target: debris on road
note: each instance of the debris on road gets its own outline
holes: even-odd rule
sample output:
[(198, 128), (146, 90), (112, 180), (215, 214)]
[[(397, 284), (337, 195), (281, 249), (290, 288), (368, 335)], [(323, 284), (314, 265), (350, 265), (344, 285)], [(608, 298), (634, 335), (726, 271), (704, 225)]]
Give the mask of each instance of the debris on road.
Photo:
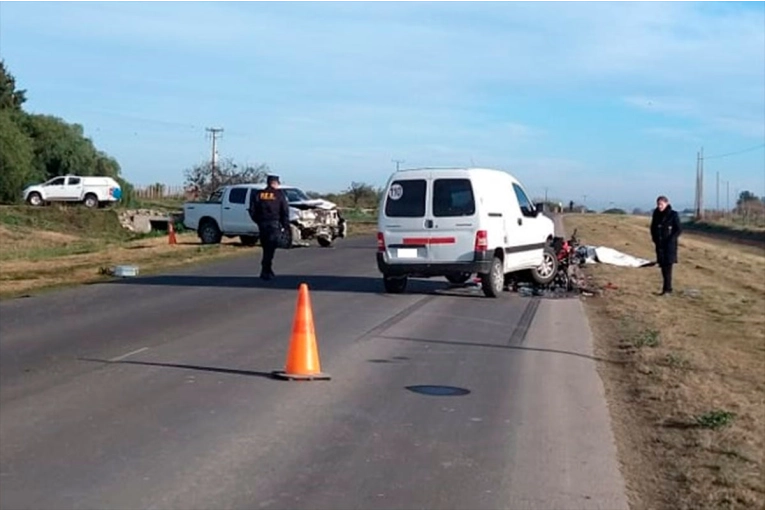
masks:
[(130, 265), (119, 265), (112, 267), (101, 267), (99, 270), (99, 274), (123, 278), (128, 277), (135, 277), (139, 275), (139, 270), (138, 266)]

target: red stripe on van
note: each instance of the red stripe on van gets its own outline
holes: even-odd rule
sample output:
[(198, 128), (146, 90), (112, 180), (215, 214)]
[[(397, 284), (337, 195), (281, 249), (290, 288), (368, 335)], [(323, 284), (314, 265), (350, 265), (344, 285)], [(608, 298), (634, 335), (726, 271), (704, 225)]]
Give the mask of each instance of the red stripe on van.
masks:
[(448, 244), (452, 244), (456, 243), (456, 239), (453, 237), (434, 237), (430, 238), (403, 238), (403, 245), (421, 245)]

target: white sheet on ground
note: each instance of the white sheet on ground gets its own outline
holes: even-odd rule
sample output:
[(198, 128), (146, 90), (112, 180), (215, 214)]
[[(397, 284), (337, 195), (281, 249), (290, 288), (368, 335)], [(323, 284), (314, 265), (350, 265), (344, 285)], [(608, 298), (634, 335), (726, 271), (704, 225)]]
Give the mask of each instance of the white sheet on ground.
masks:
[(585, 263), (601, 263), (625, 267), (643, 267), (653, 265), (653, 261), (632, 256), (611, 248), (600, 246), (596, 247), (588, 246), (582, 246), (580, 252), (584, 259)]

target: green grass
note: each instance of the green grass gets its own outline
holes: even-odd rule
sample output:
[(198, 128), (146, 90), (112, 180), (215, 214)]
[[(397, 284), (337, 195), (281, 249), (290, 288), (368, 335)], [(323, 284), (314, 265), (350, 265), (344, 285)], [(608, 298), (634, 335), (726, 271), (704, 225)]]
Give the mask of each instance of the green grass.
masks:
[(0, 224), (11, 229), (29, 230), (43, 230), (92, 239), (96, 238), (105, 240), (124, 241), (136, 238), (136, 236), (121, 226), (116, 211), (111, 209), (103, 209), (93, 210), (82, 207), (43, 207), (37, 208), (25, 206), (0, 207)]
[(0, 251), (0, 261), (15, 260), (26, 260), (34, 262), (44, 260), (67, 256), (94, 253), (103, 249), (109, 243), (94, 241), (80, 241), (69, 244), (58, 246), (50, 246), (32, 247), (24, 249), (6, 250)]
[(708, 429), (716, 429), (721, 428), (729, 424), (735, 417), (734, 413), (722, 410), (714, 410), (696, 417), (695, 420), (698, 426)]

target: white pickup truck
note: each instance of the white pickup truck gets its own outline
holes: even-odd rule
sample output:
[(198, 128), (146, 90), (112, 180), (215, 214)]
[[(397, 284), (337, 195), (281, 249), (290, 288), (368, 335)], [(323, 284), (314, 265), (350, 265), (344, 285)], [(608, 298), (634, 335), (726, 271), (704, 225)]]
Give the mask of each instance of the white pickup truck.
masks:
[(24, 201), (33, 206), (40, 206), (53, 202), (79, 202), (90, 208), (109, 205), (120, 200), (122, 193), (119, 183), (112, 178), (108, 177), (66, 175), (53, 178), (45, 183), (29, 186), (22, 191)]
[[(229, 238), (239, 236), (243, 244), (253, 246), (258, 242), (259, 229), (249, 216), (248, 208), (251, 192), (265, 188), (265, 184), (241, 184), (221, 187), (217, 190), (204, 202), (189, 202), (184, 204), (184, 226), (191, 230), (195, 230), (203, 244), (218, 244), (224, 236)], [(316, 239), (320, 246), (329, 248), (336, 239), (346, 237), (347, 223), (340, 215), (336, 204), (322, 199), (311, 199), (299, 188), (281, 185), (280, 189), (285, 193), (290, 206), (290, 218), (292, 241), (292, 246), (305, 246), (308, 239)]]

